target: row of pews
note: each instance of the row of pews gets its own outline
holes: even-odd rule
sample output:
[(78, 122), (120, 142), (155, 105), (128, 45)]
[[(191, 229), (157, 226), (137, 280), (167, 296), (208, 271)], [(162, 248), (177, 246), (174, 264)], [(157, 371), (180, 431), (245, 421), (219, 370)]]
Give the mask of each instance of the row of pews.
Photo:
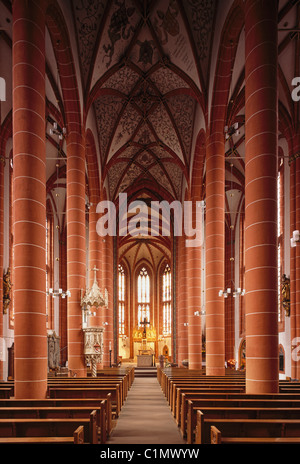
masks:
[(286, 443), (291, 444), (300, 443), (300, 383), (289, 380), (279, 380), (279, 393), (269, 394), (245, 394), (245, 373), (228, 369), (225, 376), (207, 376), (203, 370), (189, 370), (181, 368), (158, 368), (157, 377), (175, 419), (187, 444), (231, 444)]
[(14, 381), (0, 382), (0, 443), (24, 443), (99, 444), (104, 444), (109, 437), (130, 389), (134, 379), (134, 368), (110, 368), (98, 370), (97, 377), (48, 377), (47, 394), (46, 399), (15, 399), (14, 394)]

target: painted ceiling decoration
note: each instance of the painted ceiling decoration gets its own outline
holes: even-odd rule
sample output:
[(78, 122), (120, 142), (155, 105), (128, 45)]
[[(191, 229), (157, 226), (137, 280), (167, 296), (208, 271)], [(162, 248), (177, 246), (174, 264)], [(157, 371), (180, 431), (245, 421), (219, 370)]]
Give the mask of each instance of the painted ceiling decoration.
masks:
[(157, 184), (174, 199), (181, 199), (184, 179), (188, 179), (189, 167), (197, 133), (195, 122), (196, 114), (204, 110), (201, 83), (205, 82), (210, 59), (211, 39), (216, 10), (216, 2), (212, 0), (165, 1), (127, 0), (98, 1), (92, 0), (76, 0), (72, 2), (80, 59), (84, 94), (89, 96), (96, 118), (103, 179), (111, 199), (116, 199), (119, 193), (127, 190), (134, 185), (139, 186), (145, 181), (152, 183), (154, 189)]

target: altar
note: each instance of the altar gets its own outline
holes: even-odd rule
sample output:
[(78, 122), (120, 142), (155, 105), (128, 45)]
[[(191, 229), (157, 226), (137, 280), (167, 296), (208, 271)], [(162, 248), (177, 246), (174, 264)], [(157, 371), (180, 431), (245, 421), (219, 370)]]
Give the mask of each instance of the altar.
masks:
[(152, 327), (152, 326), (145, 318), (144, 321), (140, 323), (140, 326), (137, 326), (133, 332), (134, 352), (134, 357), (137, 362), (137, 367), (150, 367), (155, 365), (155, 357), (156, 333), (156, 329)]
[(137, 355), (137, 367), (152, 367), (153, 365), (153, 355), (143, 354), (145, 355)]

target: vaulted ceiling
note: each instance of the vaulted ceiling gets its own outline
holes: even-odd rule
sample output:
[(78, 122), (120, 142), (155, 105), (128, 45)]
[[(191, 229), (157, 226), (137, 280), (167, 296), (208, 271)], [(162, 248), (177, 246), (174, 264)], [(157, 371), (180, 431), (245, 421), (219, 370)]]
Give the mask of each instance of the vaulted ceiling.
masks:
[(152, 184), (154, 189), (175, 199), (181, 199), (183, 178), (188, 178), (190, 161), (198, 132), (199, 120), (205, 108), (205, 97), (206, 89), (214, 23), (217, 2), (213, 0), (200, 1), (190, 0), (184, 2), (175, 0), (161, 1), (134, 0), (86, 1), (74, 0), (72, 6), (78, 41), (78, 46), (82, 75), (83, 93), (94, 109), (97, 125), (103, 180), (107, 182), (110, 198), (115, 199), (119, 193), (144, 184)]

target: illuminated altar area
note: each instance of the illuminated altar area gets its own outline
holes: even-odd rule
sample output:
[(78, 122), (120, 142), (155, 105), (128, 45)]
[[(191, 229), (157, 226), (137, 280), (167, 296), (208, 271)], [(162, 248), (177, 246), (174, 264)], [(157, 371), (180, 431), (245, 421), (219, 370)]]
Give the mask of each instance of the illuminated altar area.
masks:
[(137, 367), (149, 367), (155, 364), (155, 347), (157, 339), (156, 333), (156, 329), (144, 319), (144, 322), (142, 323), (143, 327), (136, 327), (133, 332), (134, 359), (137, 361)]

